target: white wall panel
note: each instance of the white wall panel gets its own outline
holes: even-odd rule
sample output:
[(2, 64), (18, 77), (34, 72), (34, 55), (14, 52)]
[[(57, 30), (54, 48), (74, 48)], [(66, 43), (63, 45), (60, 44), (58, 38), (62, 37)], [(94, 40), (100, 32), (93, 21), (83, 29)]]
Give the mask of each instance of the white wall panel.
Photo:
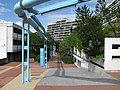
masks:
[(6, 36), (6, 29), (8, 29), (4, 26), (0, 26), (0, 59), (2, 59), (7, 58), (7, 54), (6, 41), (7, 37)]

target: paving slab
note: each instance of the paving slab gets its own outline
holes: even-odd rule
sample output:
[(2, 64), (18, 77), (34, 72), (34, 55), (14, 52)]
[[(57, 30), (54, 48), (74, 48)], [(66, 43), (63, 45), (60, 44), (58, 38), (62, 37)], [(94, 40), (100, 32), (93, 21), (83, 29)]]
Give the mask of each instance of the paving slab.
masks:
[(79, 68), (52, 68), (54, 69), (50, 69), (48, 73), (47, 73), (43, 79), (42, 78), (38, 84), (38, 86), (45, 86), (43, 85), (48, 86), (70, 86), (85, 85), (120, 85), (120, 80), (117, 79), (104, 72), (100, 74), (101, 73), (96, 73), (88, 71), (87, 69), (81, 68), (77, 69)]
[[(21, 82), (21, 73), (17, 76), (13, 75), (14, 79), (13, 79), (8, 83), (3, 86), (1, 84), (1, 89), (0, 90), (34, 90), (34, 88), (41, 78), (44, 77), (44, 76), (47, 72), (49, 69), (48, 70), (40, 67), (38, 63), (35, 62), (30, 64), (31, 70), (30, 68), (31, 73), (31, 77), (30, 82), (27, 82), (23, 84)], [(25, 72), (26, 74), (26, 69)], [(21, 69), (20, 70), (21, 72)]]
[(0, 66), (0, 68), (2, 68), (0, 71), (0, 88), (1, 88), (11, 81), (12, 80), (21, 73), (21, 66), (20, 62), (11, 62), (11, 63), (3, 65), (4, 66)]
[(120, 90), (120, 85), (89, 85), (91, 86), (87, 85), (83, 85), (85, 86), (39, 86), (34, 88), (34, 90)]
[(120, 71), (116, 71), (118, 72), (109, 72), (107, 73), (114, 77), (120, 80)]

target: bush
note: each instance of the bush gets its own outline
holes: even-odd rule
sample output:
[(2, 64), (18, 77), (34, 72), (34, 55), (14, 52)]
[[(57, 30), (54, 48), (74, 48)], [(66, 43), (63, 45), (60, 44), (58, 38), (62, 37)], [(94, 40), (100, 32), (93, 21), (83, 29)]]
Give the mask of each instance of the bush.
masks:
[(35, 60), (36, 54), (32, 53), (31, 53), (30, 54), (30, 58), (34, 58)]
[(36, 54), (32, 52), (30, 54), (30, 58), (34, 58), (35, 61), (40, 62), (40, 55)]
[(39, 64), (40, 60), (40, 55), (36, 55), (35, 59), (34, 57), (35, 61), (37, 61)]
[(96, 59), (102, 61), (100, 60), (104, 60), (104, 55), (102, 53), (101, 55), (97, 55), (96, 58)]
[(61, 56), (61, 60), (66, 64), (73, 64), (73, 60), (72, 56)]

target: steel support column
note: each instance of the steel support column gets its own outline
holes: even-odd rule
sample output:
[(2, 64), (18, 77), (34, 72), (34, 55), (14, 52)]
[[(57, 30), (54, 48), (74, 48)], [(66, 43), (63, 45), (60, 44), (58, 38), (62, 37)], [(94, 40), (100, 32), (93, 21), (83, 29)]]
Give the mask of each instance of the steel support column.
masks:
[(47, 67), (47, 42), (45, 42), (44, 45), (45, 57), (45, 67)]
[[(25, 82), (29, 82), (30, 80), (30, 65), (29, 52), (29, 38), (30, 30), (29, 32), (30, 28), (30, 27), (29, 23), (26, 30), (25, 27), (25, 23), (23, 20), (23, 24), (22, 37), (22, 84)], [(25, 74), (25, 67), (27, 67), (27, 71)], [(26, 54), (25, 51), (27, 52), (27, 55), (24, 54)], [(24, 44), (27, 43), (27, 45)], [(26, 36), (25, 37), (25, 35), (26, 35)], [(26, 56), (27, 56), (27, 57), (26, 58)]]

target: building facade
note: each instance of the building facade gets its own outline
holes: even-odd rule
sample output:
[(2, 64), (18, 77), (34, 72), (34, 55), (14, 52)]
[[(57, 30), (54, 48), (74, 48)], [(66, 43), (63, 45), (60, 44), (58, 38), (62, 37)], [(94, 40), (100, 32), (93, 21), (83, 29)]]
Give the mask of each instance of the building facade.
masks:
[[(118, 8), (120, 5), (120, 0), (111, 0), (113, 1), (109, 4), (108, 5), (109, 10), (115, 11), (117, 8), (118, 10)], [(113, 15), (112, 19), (116, 19), (117, 18)]]
[(1, 22), (0, 20), (0, 64), (7, 63), (7, 62), (16, 61), (21, 59), (21, 51), (22, 45), (21, 47), (22, 43), (22, 27), (15, 24), (11, 22), (7, 22), (2, 20)]
[(107, 7), (114, 10), (120, 5), (120, 0), (112, 0), (108, 5), (107, 3)]
[(60, 41), (64, 39), (64, 38), (69, 36), (71, 33), (72, 28), (76, 25), (75, 21), (70, 21), (66, 19), (62, 19), (64, 20), (58, 21), (55, 23), (47, 26), (47, 32), (53, 37), (55, 41), (57, 40), (61, 40)]

